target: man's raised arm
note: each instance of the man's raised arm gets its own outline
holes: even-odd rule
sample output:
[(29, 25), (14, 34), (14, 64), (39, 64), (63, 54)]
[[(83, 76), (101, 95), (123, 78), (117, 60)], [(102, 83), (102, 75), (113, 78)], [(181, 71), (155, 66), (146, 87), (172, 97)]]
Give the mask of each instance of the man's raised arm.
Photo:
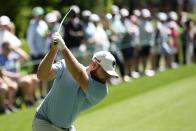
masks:
[(50, 50), (43, 59), (40, 63), (38, 69), (37, 73), (37, 77), (41, 80), (45, 81), (54, 79), (55, 78), (55, 74), (53, 69), (52, 71), (52, 65), (53, 63), (58, 50), (57, 46), (53, 45), (52, 46)]
[(54, 42), (55, 40), (58, 44), (58, 47), (62, 52), (65, 62), (67, 66), (67, 68), (72, 75), (74, 79), (78, 82), (84, 92), (85, 91), (87, 90), (88, 80), (88, 75), (86, 71), (83, 66), (84, 65), (81, 65), (71, 52), (67, 47), (65, 44), (64, 40), (62, 38), (59, 33), (56, 33), (53, 38), (54, 38)]

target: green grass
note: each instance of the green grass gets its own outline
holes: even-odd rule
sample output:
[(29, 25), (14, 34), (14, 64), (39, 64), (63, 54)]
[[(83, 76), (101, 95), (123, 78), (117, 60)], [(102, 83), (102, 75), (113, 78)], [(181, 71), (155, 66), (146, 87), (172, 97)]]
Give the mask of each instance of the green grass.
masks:
[[(196, 102), (195, 104), (196, 96), (195, 94), (196, 90), (196, 66), (192, 65), (193, 66), (181, 67), (174, 70), (170, 70), (157, 74), (156, 77), (144, 77), (129, 83), (123, 83), (119, 85), (110, 87), (108, 97), (102, 102), (96, 106), (89, 110), (81, 114), (81, 115), (77, 120), (75, 124), (78, 130), (79, 131), (120, 131), (124, 130), (129, 131), (192, 131), (196, 130)], [(30, 109), (25, 109), (17, 113), (12, 113), (14, 114), (0, 116), (0, 131), (31, 131), (31, 124), (35, 110), (35, 108)]]
[[(196, 89), (196, 82), (193, 80), (196, 80), (196, 76), (192, 77), (189, 77), (185, 79), (162, 87), (155, 90), (150, 91), (134, 97), (133, 98), (129, 98), (96, 111), (90, 113), (80, 117), (77, 121), (77, 126), (80, 131), (86, 131), (90, 129), (92, 131), (105, 131), (103, 130), (112, 131), (185, 131), (196, 130), (196, 124), (195, 126), (196, 118), (196, 105), (195, 101), (196, 97), (195, 95)], [(193, 81), (193, 83), (189, 82)]]

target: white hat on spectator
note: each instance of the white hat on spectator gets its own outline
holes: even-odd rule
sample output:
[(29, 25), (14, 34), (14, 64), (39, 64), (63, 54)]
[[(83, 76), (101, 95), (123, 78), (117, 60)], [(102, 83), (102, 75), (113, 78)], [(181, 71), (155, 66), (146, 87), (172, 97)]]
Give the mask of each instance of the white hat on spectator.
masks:
[(167, 13), (162, 12), (159, 12), (157, 15), (158, 19), (161, 21), (166, 21), (168, 18), (166, 14)]
[(112, 5), (112, 13), (115, 14), (119, 14), (119, 7), (116, 5)]
[(58, 21), (57, 20), (57, 16), (53, 13), (49, 13), (47, 14), (46, 14), (45, 18), (46, 22), (51, 23)]
[(85, 10), (83, 11), (82, 12), (82, 16), (84, 17), (88, 17), (92, 14), (90, 10)]
[(121, 16), (125, 17), (129, 16), (129, 11), (127, 9), (123, 8), (120, 10), (120, 12)]
[(61, 13), (59, 12), (61, 11), (56, 10), (54, 10), (50, 13), (54, 13), (56, 16), (59, 21), (62, 17)]
[(96, 14), (91, 14), (90, 19), (90, 21), (97, 22), (101, 21), (100, 20), (100, 17)]
[(80, 10), (79, 6), (75, 5), (72, 5), (71, 7), (73, 11), (77, 14), (81, 13), (80, 12)]
[(97, 52), (93, 55), (92, 60), (97, 62), (103, 69), (105, 72), (111, 76), (115, 77), (119, 77), (115, 70), (116, 66), (116, 61), (114, 57), (110, 52), (104, 51), (101, 51)]
[(106, 16), (107, 19), (110, 20), (112, 19), (112, 14), (111, 13), (107, 13)]
[(142, 8), (141, 13), (144, 18), (148, 18), (151, 17), (151, 14), (149, 10), (147, 9), (143, 9)]
[(4, 15), (5, 16), (1, 16), (0, 19), (0, 25), (9, 25), (10, 23), (11, 22), (9, 17)]
[(135, 9), (134, 11), (133, 9), (133, 14), (139, 17), (141, 16), (141, 11), (137, 9)]
[(168, 14), (171, 19), (175, 21), (178, 19), (178, 16), (176, 12), (172, 11), (170, 12), (168, 13), (170, 14)]

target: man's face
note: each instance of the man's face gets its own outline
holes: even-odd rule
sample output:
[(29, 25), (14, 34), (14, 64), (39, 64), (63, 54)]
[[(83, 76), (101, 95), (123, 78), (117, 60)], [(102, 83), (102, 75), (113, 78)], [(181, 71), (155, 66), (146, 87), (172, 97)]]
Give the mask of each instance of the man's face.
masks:
[(8, 44), (4, 44), (2, 47), (2, 51), (4, 55), (8, 56), (11, 51), (11, 46)]
[(91, 71), (91, 76), (92, 74), (94, 78), (95, 77), (100, 80), (100, 81), (105, 83), (105, 82), (111, 78), (111, 76), (105, 72), (103, 68), (102, 68), (100, 64), (99, 66), (99, 64), (95, 62), (94, 64), (95, 64), (93, 69)]
[(9, 29), (8, 25), (0, 25), (0, 29), (3, 30), (9, 30)]

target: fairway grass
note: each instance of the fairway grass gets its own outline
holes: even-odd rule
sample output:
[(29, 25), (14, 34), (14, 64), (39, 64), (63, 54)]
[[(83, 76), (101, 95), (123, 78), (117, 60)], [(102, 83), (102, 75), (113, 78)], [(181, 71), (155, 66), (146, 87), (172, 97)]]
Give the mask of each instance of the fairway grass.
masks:
[(196, 91), (196, 76), (194, 76), (162, 87), (132, 98), (127, 99), (98, 110), (85, 115), (80, 117), (76, 122), (77, 128), (81, 131), (115, 131), (196, 131), (196, 101), (195, 103), (196, 97), (195, 93)]
[[(82, 113), (75, 123), (78, 131), (195, 131), (196, 129), (196, 94), (195, 96), (196, 88), (196, 66), (192, 65), (193, 66), (181, 67), (180, 68), (159, 73), (154, 77), (143, 77), (139, 79), (133, 81), (129, 83), (123, 83), (109, 88), (109, 94), (107, 98), (102, 102), (96, 106), (89, 110)], [(13, 114), (0, 116), (0, 131), (31, 131), (31, 123), (35, 112), (35, 108), (30, 109), (23, 109), (23, 110)]]

